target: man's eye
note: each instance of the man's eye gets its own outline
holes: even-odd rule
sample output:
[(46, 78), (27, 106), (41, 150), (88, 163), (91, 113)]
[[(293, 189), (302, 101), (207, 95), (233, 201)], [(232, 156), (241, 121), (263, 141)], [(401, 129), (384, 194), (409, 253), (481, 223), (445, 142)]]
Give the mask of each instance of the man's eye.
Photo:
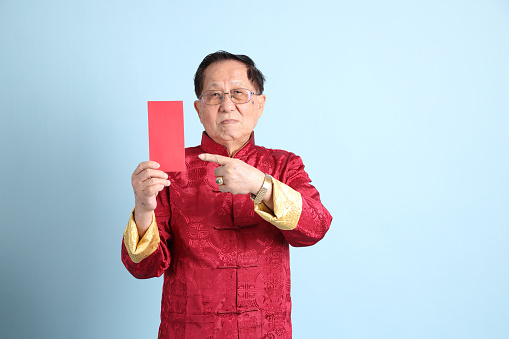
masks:
[(218, 97), (222, 95), (221, 94), (217, 92), (213, 93), (212, 92), (209, 96), (212, 98)]
[(243, 91), (241, 90), (233, 90), (233, 94), (235, 95), (239, 94), (243, 94)]

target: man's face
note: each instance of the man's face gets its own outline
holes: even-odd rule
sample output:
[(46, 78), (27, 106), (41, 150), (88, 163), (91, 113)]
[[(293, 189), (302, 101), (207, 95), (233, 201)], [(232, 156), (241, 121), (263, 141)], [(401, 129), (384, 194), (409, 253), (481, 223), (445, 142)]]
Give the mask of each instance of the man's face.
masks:
[[(249, 102), (242, 104), (236, 104), (232, 102), (230, 97), (225, 94), (224, 100), (219, 105), (207, 105), (199, 100), (195, 101), (194, 105), (207, 134), (216, 142), (223, 145), (237, 145), (242, 146), (249, 138), (263, 112), (265, 99), (265, 95), (252, 95)], [(206, 68), (202, 93), (209, 90), (219, 90), (228, 94), (232, 89), (245, 88), (256, 94), (255, 88), (247, 76), (247, 67), (241, 62), (234, 60), (228, 60), (212, 64)]]

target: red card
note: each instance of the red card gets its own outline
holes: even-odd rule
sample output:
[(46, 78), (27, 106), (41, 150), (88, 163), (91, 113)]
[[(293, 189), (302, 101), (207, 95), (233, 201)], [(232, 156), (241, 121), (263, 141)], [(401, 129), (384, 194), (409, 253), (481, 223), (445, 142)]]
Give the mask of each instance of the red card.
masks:
[(148, 101), (148, 117), (149, 139), (149, 157), (151, 161), (156, 161), (161, 165), (159, 169), (165, 172), (185, 171), (185, 157), (184, 134), (183, 111), (183, 101)]

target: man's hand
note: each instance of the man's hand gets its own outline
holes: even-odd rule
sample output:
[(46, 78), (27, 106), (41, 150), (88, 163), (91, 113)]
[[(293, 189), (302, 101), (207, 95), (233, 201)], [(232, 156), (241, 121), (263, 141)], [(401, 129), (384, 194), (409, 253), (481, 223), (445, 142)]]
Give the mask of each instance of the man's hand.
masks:
[(147, 161), (139, 164), (133, 173), (131, 178), (135, 199), (135, 219), (140, 237), (141, 238), (150, 225), (152, 220), (152, 211), (157, 207), (156, 196), (166, 186), (170, 185), (167, 174), (162, 171), (156, 169), (161, 166), (156, 162), (152, 161)]
[(218, 186), (221, 192), (229, 192), (233, 194), (257, 194), (261, 187), (264, 181), (264, 173), (240, 160), (218, 155), (210, 154), (202, 154), (198, 156), (202, 160), (220, 164), (214, 171), (214, 176), (223, 178), (223, 184)]

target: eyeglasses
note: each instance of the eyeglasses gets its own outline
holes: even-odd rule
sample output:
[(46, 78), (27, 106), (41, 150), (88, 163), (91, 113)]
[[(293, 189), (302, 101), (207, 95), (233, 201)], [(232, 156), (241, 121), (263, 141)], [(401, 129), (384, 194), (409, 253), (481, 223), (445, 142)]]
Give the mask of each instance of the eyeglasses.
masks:
[(220, 104), (224, 100), (225, 94), (229, 95), (229, 96), (233, 103), (238, 104), (243, 104), (249, 102), (251, 99), (251, 95), (259, 95), (262, 93), (254, 93), (247, 89), (241, 88), (233, 89), (228, 93), (227, 91), (226, 93), (220, 90), (212, 90), (206, 91), (198, 98), (208, 105), (216, 105)]

